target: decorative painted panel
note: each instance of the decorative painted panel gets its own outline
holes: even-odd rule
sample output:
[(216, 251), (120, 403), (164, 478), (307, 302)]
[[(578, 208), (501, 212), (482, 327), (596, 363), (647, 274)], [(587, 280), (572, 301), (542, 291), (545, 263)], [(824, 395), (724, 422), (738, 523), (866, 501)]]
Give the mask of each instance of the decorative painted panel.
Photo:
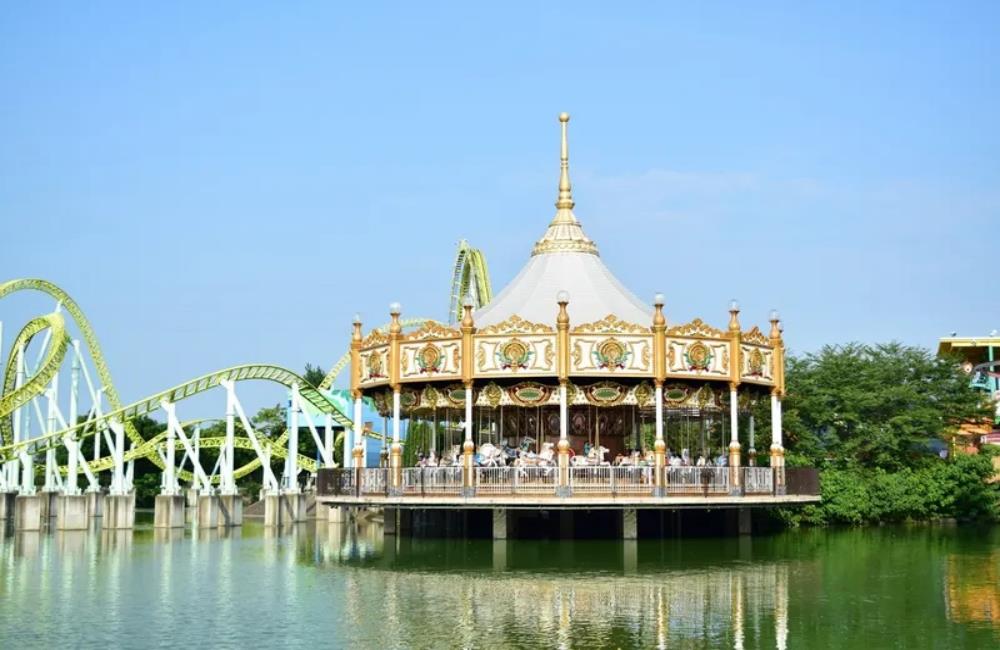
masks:
[(461, 370), (461, 339), (446, 339), (400, 344), (400, 381), (418, 381), (432, 379), (451, 378), (460, 376)]
[(389, 381), (389, 363), (388, 358), (389, 348), (388, 344), (380, 346), (362, 350), (360, 354), (361, 376), (361, 387), (377, 385)]
[(631, 334), (627, 335), (597, 334), (570, 334), (571, 373), (577, 375), (584, 374), (595, 375), (612, 374), (633, 376), (652, 375), (652, 335)]
[(770, 347), (742, 344), (741, 349), (742, 365), (740, 378), (744, 381), (769, 384), (773, 383), (774, 372), (773, 365), (773, 352)]
[(730, 375), (730, 350), (731, 342), (726, 340), (675, 338), (668, 338), (666, 342), (667, 372), (669, 376), (702, 377), (716, 379), (728, 379)]
[(536, 375), (553, 375), (556, 371), (556, 336), (547, 335), (477, 336), (475, 342), (474, 376), (478, 377), (483, 376)]

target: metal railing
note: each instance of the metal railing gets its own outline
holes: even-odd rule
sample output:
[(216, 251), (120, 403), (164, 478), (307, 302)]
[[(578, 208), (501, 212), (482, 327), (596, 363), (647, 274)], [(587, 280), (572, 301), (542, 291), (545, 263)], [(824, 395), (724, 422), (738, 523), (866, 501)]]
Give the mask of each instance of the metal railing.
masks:
[(611, 466), (578, 466), (569, 468), (569, 482), (573, 493), (583, 494), (606, 493), (613, 493), (613, 474)]
[(360, 470), (361, 481), (360, 484), (360, 493), (363, 495), (387, 495), (389, 486), (388, 475), (389, 470), (385, 468), (364, 468)]
[(633, 494), (646, 495), (651, 493), (654, 486), (653, 475), (653, 468), (644, 466), (621, 466), (611, 468), (612, 493), (617, 494)]
[(728, 494), (730, 489), (730, 467), (705, 466), (703, 467), (670, 467), (666, 469), (667, 482), (666, 489), (668, 494), (706, 495), (711, 494)]
[(508, 467), (478, 467), (476, 470), (476, 493), (485, 495), (502, 494), (509, 494), (513, 492), (513, 474), (514, 468)]
[(774, 473), (771, 467), (745, 467), (743, 470), (743, 494), (774, 494)]
[(513, 479), (512, 484), (514, 493), (521, 494), (536, 494), (553, 495), (557, 484), (559, 471), (558, 467), (535, 467), (516, 467), (512, 468)]
[(413, 468), (403, 468), (402, 489), (404, 495), (460, 494), (462, 490), (462, 466), (451, 466), (447, 467)]

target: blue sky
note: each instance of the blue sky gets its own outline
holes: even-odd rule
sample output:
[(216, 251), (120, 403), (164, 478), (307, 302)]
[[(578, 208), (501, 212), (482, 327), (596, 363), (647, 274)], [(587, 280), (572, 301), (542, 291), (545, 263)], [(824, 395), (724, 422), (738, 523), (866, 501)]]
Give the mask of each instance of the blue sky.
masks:
[[(68, 3), (6, 3), (0, 10), (0, 278), (43, 276), (66, 288), (91, 316), (124, 399), (133, 399), (219, 367), (251, 361), (328, 366), (344, 349), (354, 311), (372, 325), (386, 321), (388, 302), (400, 300), (408, 316), (445, 317), (454, 244), (463, 237), (486, 251), (497, 290), (517, 272), (554, 212), (558, 165), (558, 112), (571, 112), (571, 166), (578, 216), (617, 276), (641, 298), (663, 290), (671, 322), (700, 318), (723, 325), (729, 299), (741, 299), (744, 323), (764, 323), (769, 308), (781, 310), (792, 350), (809, 351), (829, 342), (899, 340), (928, 347), (952, 330), (972, 335), (1000, 327), (993, 254), (1000, 230), (1000, 46), (997, 3), (843, 3), (806, 7), (799, 3), (695, 3), (506, 3), (490, 7), (439, 3), (162, 3)], [(19, 295), (0, 304), (6, 343), (29, 317), (52, 309), (45, 299)]]

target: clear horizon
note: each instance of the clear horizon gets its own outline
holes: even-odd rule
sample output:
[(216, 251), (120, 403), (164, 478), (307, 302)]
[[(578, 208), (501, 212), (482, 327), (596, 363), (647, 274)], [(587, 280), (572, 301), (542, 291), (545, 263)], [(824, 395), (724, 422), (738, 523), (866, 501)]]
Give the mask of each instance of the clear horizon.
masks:
[[(353, 313), (360, 312), (367, 328), (386, 322), (389, 302), (401, 301), (405, 315), (445, 319), (455, 243), (462, 238), (485, 251), (496, 292), (515, 276), (553, 215), (558, 175), (558, 112), (570, 112), (570, 162), (577, 216), (613, 273), (641, 299), (663, 291), (668, 319), (676, 324), (697, 317), (724, 327), (730, 298), (741, 301), (743, 326), (764, 325), (770, 308), (780, 310), (792, 353), (810, 352), (826, 344), (896, 340), (933, 349), (940, 335), (983, 335), (1000, 328), (1000, 311), (991, 292), (988, 242), (1000, 236), (1000, 135), (996, 127), (1000, 49), (995, 33), (1000, 7), (990, 3), (813, 8), (784, 5), (689, 8), (642, 4), (610, 10), (597, 5), (493, 8), (391, 5), (340, 8), (317, 4), (278, 9), (235, 4), (147, 6), (105, 3), (93, 5), (7, 6), (0, 9), (0, 138), (0, 225), (4, 234), (0, 280), (41, 276), (73, 295), (93, 324), (125, 403), (222, 367), (264, 361), (300, 371), (307, 362), (329, 368), (346, 349)], [(4, 352), (18, 329), (53, 306), (40, 296), (14, 296), (0, 302)], [(269, 388), (258, 399), (273, 403), (279, 392)]]

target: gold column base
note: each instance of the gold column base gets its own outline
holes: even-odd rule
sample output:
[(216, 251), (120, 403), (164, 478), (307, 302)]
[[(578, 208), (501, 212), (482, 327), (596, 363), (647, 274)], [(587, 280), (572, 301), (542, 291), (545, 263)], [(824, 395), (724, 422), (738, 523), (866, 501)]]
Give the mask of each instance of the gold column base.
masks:
[(352, 456), (354, 460), (354, 467), (359, 468), (364, 466), (364, 448), (359, 445), (352, 448)]
[(463, 444), (463, 487), (468, 488), (473, 488), (475, 483), (474, 468), (474, 456), (475, 444), (470, 440), (466, 440)]
[(559, 476), (558, 474), (558, 487), (568, 489), (570, 485), (569, 466), (570, 468), (569, 456), (570, 442), (566, 439), (560, 438), (557, 444)]
[(390, 447), (390, 458), (389, 458), (391, 487), (395, 489), (401, 489), (402, 485), (402, 445), (395, 441)]
[(666, 488), (666, 479), (665, 474), (666, 460), (665, 456), (666, 448), (666, 442), (662, 439), (657, 439), (654, 444), (654, 487), (661, 492)]

